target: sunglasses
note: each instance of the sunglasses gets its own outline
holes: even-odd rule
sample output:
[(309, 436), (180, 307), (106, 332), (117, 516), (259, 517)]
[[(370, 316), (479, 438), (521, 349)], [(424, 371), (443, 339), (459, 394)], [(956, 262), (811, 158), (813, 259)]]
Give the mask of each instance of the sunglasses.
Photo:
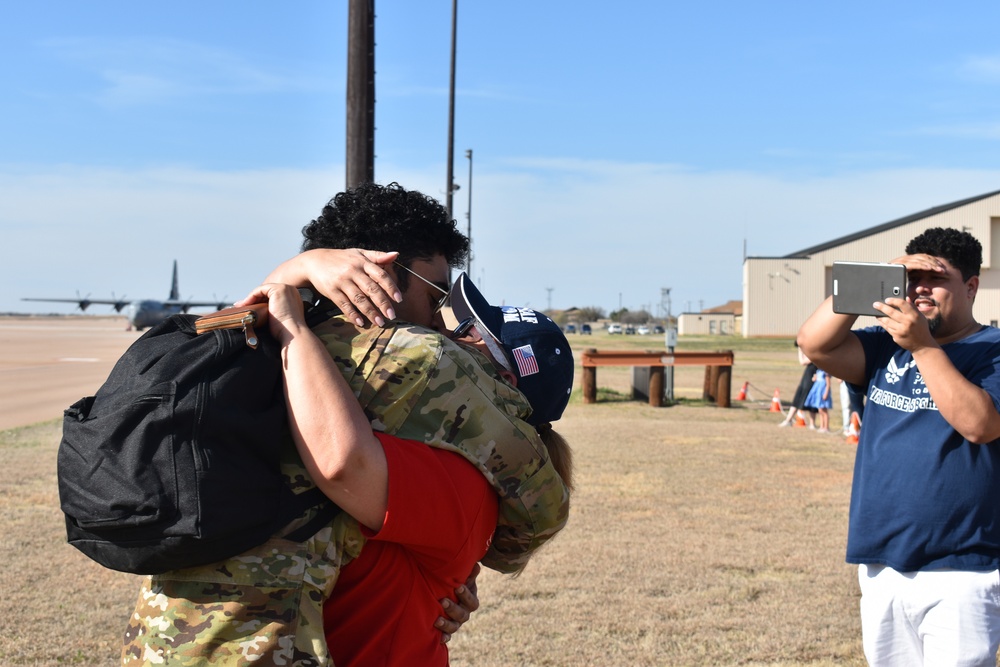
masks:
[(420, 280), (429, 285), (443, 294), (441, 298), (436, 304), (433, 311), (435, 313), (439, 312), (444, 307), (447, 305), (450, 295), (450, 291), (444, 289), (437, 284), (427, 279), (416, 272), (397, 261), (393, 261), (395, 265), (416, 277)]
[(497, 340), (487, 330), (485, 336), (477, 325), (479, 324), (476, 318), (471, 316), (462, 320), (453, 330), (450, 337), (454, 340), (466, 336), (470, 330), (475, 329), (478, 336), (486, 345), (495, 361), (506, 370), (512, 373), (514, 372), (509, 357)]
[(453, 330), (451, 334), (452, 339), (464, 337), (476, 324), (477, 320), (473, 317), (467, 317), (458, 324)]

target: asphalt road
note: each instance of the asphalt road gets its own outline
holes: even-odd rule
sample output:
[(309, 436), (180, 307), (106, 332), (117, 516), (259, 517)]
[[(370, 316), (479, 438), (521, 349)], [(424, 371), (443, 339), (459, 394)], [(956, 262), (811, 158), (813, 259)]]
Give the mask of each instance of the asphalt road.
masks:
[(0, 316), (0, 430), (61, 418), (64, 409), (83, 396), (93, 394), (104, 381), (118, 358), (140, 334), (134, 331), (126, 331), (127, 322), (124, 317), (69, 316), (57, 317), (24, 317)]

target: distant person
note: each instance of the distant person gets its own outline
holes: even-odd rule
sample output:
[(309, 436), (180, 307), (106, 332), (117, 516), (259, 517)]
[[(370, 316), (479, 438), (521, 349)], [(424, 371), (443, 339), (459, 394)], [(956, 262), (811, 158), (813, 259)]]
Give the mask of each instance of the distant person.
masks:
[(864, 395), (859, 389), (844, 381), (838, 378), (839, 386), (839, 392), (842, 415), (842, 426), (844, 435), (850, 435), (851, 421), (852, 415), (856, 414), (860, 425), (862, 417), (864, 405)]
[(779, 427), (796, 426), (797, 417), (804, 415), (808, 417), (809, 428), (814, 430), (815, 426), (814, 410), (805, 408), (805, 400), (812, 386), (816, 368), (804, 354), (799, 346), (795, 343), (799, 362), (804, 368), (800, 381), (793, 396), (791, 406), (784, 420), (778, 424)]
[(873, 666), (904, 665), (995, 665), (1000, 638), (1000, 460), (1000, 330), (977, 322), (972, 311), (980, 283), (982, 246), (970, 233), (953, 229), (931, 228), (909, 241), (903, 256), (892, 261), (907, 267), (907, 298), (888, 298), (873, 305), (881, 314), (877, 326), (851, 331), (857, 316), (833, 313), (832, 298), (826, 299), (801, 327), (797, 342), (818, 367), (866, 390), (867, 398), (855, 462), (847, 543), (847, 561), (859, 565), (861, 621), (865, 656)]
[(804, 403), (804, 408), (816, 410), (818, 424), (816, 430), (821, 433), (829, 433), (829, 411), (832, 407), (831, 379), (829, 374), (821, 369), (817, 369), (812, 385)]

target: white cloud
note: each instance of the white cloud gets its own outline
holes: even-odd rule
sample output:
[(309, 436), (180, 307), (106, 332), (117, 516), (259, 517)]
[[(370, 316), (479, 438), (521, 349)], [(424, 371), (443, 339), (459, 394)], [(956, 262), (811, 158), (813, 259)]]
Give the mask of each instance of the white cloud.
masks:
[[(4, 238), (1, 274), (8, 285), (0, 311), (26, 308), (19, 298), (73, 296), (76, 290), (104, 297), (125, 292), (133, 298), (165, 298), (169, 287), (170, 263), (178, 259), (182, 294), (199, 298), (237, 298), (263, 278), (269, 269), (298, 250), (300, 229), (344, 183), (343, 172), (282, 170), (226, 173), (170, 168), (129, 171), (80, 167), (64, 167), (43, 171), (7, 168), (0, 170), (0, 225)], [(39, 304), (29, 309), (35, 312), (53, 308)]]
[(328, 90), (337, 83), (307, 73), (308, 68), (306, 63), (290, 63), (283, 68), (271, 63), (262, 65), (231, 51), (186, 41), (160, 38), (123, 39), (110, 41), (78, 38), (45, 41), (43, 45), (64, 60), (93, 71), (105, 85), (91, 95), (100, 103), (114, 108), (156, 104), (173, 99), (210, 95), (233, 95), (298, 91)]
[[(514, 164), (476, 164), (472, 207), (473, 275), (491, 300), (547, 307), (550, 287), (552, 307), (589, 306), (657, 309), (661, 288), (672, 287), (673, 312), (740, 298), (744, 241), (751, 256), (780, 256), (929, 208), (1000, 188), (1000, 171), (950, 170), (903, 170), (858, 172), (819, 178), (794, 178), (744, 172), (702, 172), (669, 165), (526, 159)], [(77, 289), (101, 297), (124, 292), (133, 298), (166, 296), (171, 261), (178, 258), (182, 293), (197, 298), (236, 298), (260, 280), (275, 264), (299, 250), (300, 230), (345, 182), (341, 169), (213, 172), (174, 167), (129, 171), (73, 166), (37, 170), (0, 166), (0, 225), (5, 241), (0, 252), (0, 279), (5, 285), (0, 310), (52, 310), (49, 305), (20, 303), (22, 296), (72, 296)], [(442, 199), (444, 167), (411, 171), (380, 163), (376, 173), (380, 183), (392, 180)], [(462, 189), (454, 198), (454, 215), (464, 232), (468, 201)]]
[(947, 125), (925, 127), (918, 130), (919, 134), (934, 136), (950, 137), (966, 139), (995, 141), (1000, 139), (1000, 121), (996, 122), (987, 122)]
[(959, 65), (959, 73), (962, 78), (985, 83), (1000, 83), (1000, 56), (996, 55), (989, 56), (969, 56)]

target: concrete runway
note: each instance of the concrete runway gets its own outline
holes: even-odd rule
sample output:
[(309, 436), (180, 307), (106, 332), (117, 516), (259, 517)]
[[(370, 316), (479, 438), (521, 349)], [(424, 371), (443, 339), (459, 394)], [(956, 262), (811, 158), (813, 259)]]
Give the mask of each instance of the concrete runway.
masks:
[(105, 380), (116, 361), (140, 334), (134, 331), (126, 331), (127, 322), (124, 317), (106, 317), (92, 316), (32, 317), (0, 316), (0, 431), (63, 417), (63, 410), (83, 396), (93, 394)]

